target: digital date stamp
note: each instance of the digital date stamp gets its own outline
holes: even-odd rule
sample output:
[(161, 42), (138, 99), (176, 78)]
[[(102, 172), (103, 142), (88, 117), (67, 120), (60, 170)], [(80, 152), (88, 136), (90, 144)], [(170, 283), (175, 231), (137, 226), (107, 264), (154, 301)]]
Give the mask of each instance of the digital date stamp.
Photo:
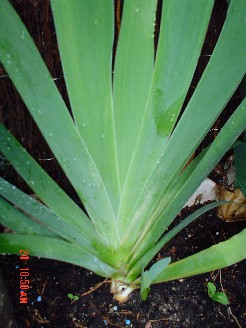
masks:
[[(27, 304), (28, 300), (28, 295), (27, 291), (30, 287), (30, 277), (29, 268), (28, 268), (25, 263), (25, 267), (21, 267), (23, 266), (21, 264), (19, 268), (20, 282), (20, 304)], [(25, 261), (29, 260), (29, 250), (20, 250), (20, 259), (21, 261)]]

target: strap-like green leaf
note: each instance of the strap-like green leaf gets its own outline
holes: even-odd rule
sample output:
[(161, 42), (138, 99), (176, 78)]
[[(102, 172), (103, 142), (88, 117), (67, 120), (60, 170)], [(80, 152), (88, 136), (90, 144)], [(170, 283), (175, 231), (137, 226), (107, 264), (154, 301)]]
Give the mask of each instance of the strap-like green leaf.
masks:
[(181, 260), (169, 265), (155, 280), (154, 283), (158, 283), (187, 277), (216, 270), (236, 263), (246, 258), (246, 249), (245, 245), (246, 233), (246, 228), (244, 230), (227, 240), (198, 253)]
[[(193, 96), (179, 122), (171, 138), (165, 153), (165, 164), (164, 171), (169, 166), (169, 173), (171, 177), (178, 168), (182, 169), (184, 164), (194, 151), (224, 107), (240, 82), (246, 71), (246, 63), (245, 56), (241, 55), (246, 51), (246, 32), (244, 20), (245, 18), (246, 2), (241, 0), (235, 0), (231, 2), (225, 23), (214, 51), (199, 84), (196, 89)], [(177, 161), (176, 149), (179, 149), (179, 155)], [(193, 123), (195, 118), (196, 124)]]
[(14, 207), (8, 202), (4, 198), (0, 197), (0, 207), (1, 209), (0, 214), (1, 224), (5, 226), (13, 231), (21, 234), (36, 235), (59, 238), (59, 235), (55, 234), (54, 232), (43, 225), (34, 220), (30, 219), (30, 217), (23, 212), (18, 209)]
[(244, 132), (245, 134), (245, 142), (234, 146), (235, 163), (236, 175), (236, 180), (235, 187), (240, 189), (246, 198), (246, 171), (245, 167), (246, 163), (246, 132)]
[[(157, 217), (159, 215), (163, 220), (165, 216), (165, 224), (162, 220), (166, 228), (172, 221), (171, 216), (174, 217), (178, 213), (185, 203), (189, 198), (195, 191), (204, 179), (211, 171), (216, 165), (222, 157), (229, 149), (233, 143), (238, 138), (245, 128), (246, 122), (246, 99), (244, 99), (237, 109), (223, 127), (218, 135), (205, 154), (202, 160), (201, 160), (185, 183), (184, 183), (176, 189), (176, 193), (167, 205), (165, 201), (160, 203), (160, 205), (157, 209), (158, 214), (156, 213)], [(159, 221), (159, 229), (161, 225), (161, 219)], [(166, 211), (164, 210), (164, 206), (168, 210)], [(176, 213), (175, 214), (174, 209), (176, 209)]]
[[(182, 173), (174, 180), (169, 192), (165, 196), (165, 200), (166, 204), (169, 204), (172, 199), (173, 201), (173, 197), (175, 197), (180, 190), (181, 188), (189, 178), (198, 164), (203, 158), (205, 153), (206, 153), (207, 149), (206, 149), (194, 159)], [(135, 236), (139, 233), (138, 232), (135, 228), (134, 230), (131, 234)], [(128, 232), (132, 229), (131, 225), (129, 225)], [(123, 239), (122, 238), (122, 243), (126, 243), (127, 242)], [(151, 227), (151, 224), (149, 224), (146, 230), (147, 231), (148, 227)], [(166, 229), (161, 229), (162, 233)], [(127, 256), (130, 256), (129, 252)], [(145, 224), (144, 221), (143, 224)]]
[[(63, 221), (69, 226), (73, 227), (74, 230), (79, 232), (81, 243), (83, 239), (84, 246), (91, 247), (97, 246), (95, 247), (101, 251), (105, 247), (106, 243), (97, 232), (92, 223), (84, 213), (67, 195), (55, 182), (34, 160), (1, 123), (0, 125), (0, 137), (1, 141), (0, 148), (4, 154), (14, 166), (17, 171), (24, 179), (29, 186), (40, 199), (50, 208), (53, 213), (52, 215)], [(12, 202), (25, 211), (31, 216), (35, 216), (38, 220), (38, 215), (35, 211), (36, 207), (32, 208), (22, 208), (23, 205), (28, 205), (30, 197), (29, 197), (13, 186), (12, 186), (2, 179), (0, 180), (1, 186), (0, 194), (6, 198), (7, 192), (9, 192), (8, 200)], [(41, 207), (49, 212), (51, 211), (35, 200), (37, 207)]]
[(7, 0), (1, 0), (0, 20), (1, 24), (0, 35), (0, 59), (37, 124), (46, 140), (60, 164), (85, 206), (92, 220), (96, 223), (98, 231), (104, 236), (114, 236), (106, 239), (113, 245), (117, 244), (117, 230), (114, 224), (114, 214), (108, 194), (101, 176), (97, 168), (70, 115), (56, 87), (54, 82), (47, 69), (30, 36), (24, 25)]
[(0, 148), (6, 158), (10, 161), (17, 171), (23, 178), (29, 186), (40, 199), (59, 217), (63, 217), (67, 221), (73, 225), (79, 230), (83, 232), (85, 236), (89, 236), (93, 239), (96, 232), (91, 222), (85, 214), (67, 195), (55, 182), (36, 162), (5, 127), (0, 123)]
[(224, 26), (217, 44), (209, 63), (193, 96), (172, 135), (167, 148), (154, 175), (150, 180), (150, 183), (145, 187), (150, 188), (159, 183), (159, 190), (164, 190), (170, 182), (182, 169), (187, 161), (209, 129), (229, 99), (242, 78), (246, 70), (246, 61), (244, 56), (242, 56), (242, 44), (246, 51), (246, 30), (244, 27), (244, 14), (246, 10), (246, 1), (236, 0), (231, 2), (230, 8)]
[(106, 189), (109, 195), (109, 199), (112, 205), (115, 214), (118, 210), (120, 194), (120, 190), (117, 164), (112, 97), (112, 53), (114, 33), (114, 20), (113, 1), (83, 0), (75, 0), (71, 1), (63, 0), (51, 0), (61, 59), (67, 88), (71, 105), (73, 111), (75, 122), (88, 150), (96, 165), (99, 171)]
[[(230, 118), (220, 132), (201, 160), (195, 168), (192, 174), (187, 176), (187, 181), (185, 182), (181, 180), (181, 185), (177, 184), (174, 192), (170, 191), (172, 197), (166, 199), (163, 197), (160, 202), (151, 215), (152, 220), (151, 220), (145, 225), (145, 229), (142, 230), (137, 242), (131, 250), (134, 259), (148, 251), (161, 236), (163, 232), (170, 224), (182, 208), (185, 203), (198, 187), (204, 179), (211, 171), (219, 161), (225, 152), (230, 148), (233, 143), (243, 131), (245, 129), (246, 115), (245, 106), (246, 108), (246, 98)], [(140, 243), (142, 243), (142, 247), (138, 247)], [(170, 193), (166, 192), (166, 196)]]
[(144, 112), (153, 71), (154, 63), (154, 40), (156, 7), (157, 0), (148, 1), (150, 0), (126, 0), (124, 3), (122, 21), (120, 31), (119, 41), (117, 45), (116, 57), (113, 78), (114, 76), (113, 92), (117, 145), (121, 184), (124, 184), (125, 179), (136, 144)]
[(146, 267), (158, 252), (173, 238), (181, 231), (187, 226), (200, 216), (212, 209), (221, 205), (228, 203), (228, 201), (220, 201), (218, 202), (214, 202), (210, 204), (206, 205), (199, 209), (194, 212), (182, 221), (176, 226), (171, 230), (165, 234), (143, 257), (139, 259), (137, 263), (129, 270), (128, 278), (131, 282), (132, 281), (137, 278), (140, 272), (141, 267)]
[[(236, 0), (231, 3), (232, 7), (229, 12), (219, 40), (213, 54), (201, 80), (192, 98), (174, 131), (163, 154), (157, 162), (155, 169), (139, 195), (130, 217), (136, 232), (136, 222), (142, 223), (143, 219), (139, 219), (144, 216), (150, 225), (154, 223), (150, 219), (160, 199), (166, 195), (174, 179), (179, 175), (185, 164), (198, 145), (201, 140), (221, 111), (240, 81), (246, 69), (246, 61), (244, 56), (242, 56), (242, 43), (246, 48), (246, 43), (242, 40), (246, 39), (246, 30), (244, 27), (244, 13), (246, 9), (246, 1)], [(155, 147), (154, 145), (150, 146), (146, 140), (146, 149)], [(233, 8), (238, 4), (237, 9), (233, 11)], [(128, 230), (125, 235), (129, 237)], [(208, 168), (211, 172), (212, 167)]]
[(75, 245), (70, 244), (64, 241), (42, 236), (33, 236), (21, 234), (0, 234), (0, 253), (6, 253), (19, 254), (20, 250), (25, 249), (29, 250), (30, 256), (44, 257), (45, 258), (58, 260), (74, 264), (85, 268), (92, 271), (101, 276), (106, 277), (110, 277), (117, 272), (115, 269), (101, 261), (100, 259), (86, 251)]
[[(197, 63), (211, 13), (213, 1), (190, 1), (170, 0), (163, 3), (161, 26), (155, 66), (152, 80), (152, 84), (150, 89), (141, 128), (127, 176), (124, 190), (120, 215), (121, 221), (121, 226), (120, 230), (124, 232), (129, 226), (128, 217), (131, 221), (132, 226), (136, 227), (136, 221), (143, 222), (143, 217), (147, 218), (148, 214), (147, 207), (149, 202), (153, 202), (156, 198), (152, 192), (146, 185), (148, 178), (159, 163), (159, 158), (163, 152), (176, 121), (190, 84)], [(137, 214), (138, 218), (134, 217), (133, 212)], [(174, 152), (178, 151), (177, 145)], [(155, 181), (158, 185), (161, 181)], [(134, 206), (138, 200), (136, 207)]]
[(142, 270), (141, 281), (141, 298), (142, 300), (146, 300), (150, 289), (150, 286), (160, 273), (168, 266), (171, 261), (171, 258), (169, 257), (158, 261), (152, 265), (150, 269), (144, 272)]
[[(76, 243), (82, 247), (89, 249), (93, 253), (98, 253), (97, 247), (100, 251), (100, 246), (99, 240), (97, 241), (95, 236), (94, 240), (88, 234), (88, 236), (70, 222), (63, 218), (56, 215), (48, 208), (33, 198), (27, 195), (17, 188), (9, 183), (5, 179), (0, 178), (0, 195), (10, 202), (29, 216), (35, 221), (36, 221), (38, 225), (42, 224), (49, 229), (59, 236), (71, 242), (76, 244)], [(102, 251), (106, 253), (106, 248), (103, 248)]]

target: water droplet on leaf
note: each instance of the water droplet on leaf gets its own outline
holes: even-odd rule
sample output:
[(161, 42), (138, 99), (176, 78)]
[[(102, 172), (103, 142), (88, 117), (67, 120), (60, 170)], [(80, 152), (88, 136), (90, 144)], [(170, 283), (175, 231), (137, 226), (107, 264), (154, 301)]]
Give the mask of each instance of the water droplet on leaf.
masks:
[(21, 39), (23, 39), (24, 41), (25, 37), (25, 31), (21, 31), (21, 36), (20, 34)]

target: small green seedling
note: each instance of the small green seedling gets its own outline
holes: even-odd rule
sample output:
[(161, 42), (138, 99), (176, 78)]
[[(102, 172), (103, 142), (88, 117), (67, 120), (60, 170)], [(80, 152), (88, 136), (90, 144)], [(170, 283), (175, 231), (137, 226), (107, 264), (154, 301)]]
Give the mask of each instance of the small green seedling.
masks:
[(228, 305), (229, 303), (229, 301), (226, 294), (223, 292), (217, 292), (216, 289), (216, 285), (210, 282), (207, 285), (208, 290), (208, 294), (210, 298), (211, 298), (215, 301), (220, 303), (224, 305)]
[(76, 301), (80, 298), (76, 295), (74, 295), (70, 293), (67, 295), (69, 299), (70, 298), (72, 301)]

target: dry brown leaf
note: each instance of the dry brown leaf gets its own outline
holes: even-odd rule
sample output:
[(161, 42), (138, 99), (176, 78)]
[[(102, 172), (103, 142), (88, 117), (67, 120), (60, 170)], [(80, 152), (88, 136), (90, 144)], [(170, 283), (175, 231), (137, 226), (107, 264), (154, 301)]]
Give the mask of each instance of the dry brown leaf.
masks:
[(225, 200), (233, 202), (233, 203), (226, 204), (219, 207), (218, 206), (218, 211), (217, 213), (220, 218), (228, 222), (239, 221), (246, 220), (246, 199), (240, 189), (236, 189), (234, 192), (228, 191), (225, 187), (221, 186), (219, 189), (219, 200)]

